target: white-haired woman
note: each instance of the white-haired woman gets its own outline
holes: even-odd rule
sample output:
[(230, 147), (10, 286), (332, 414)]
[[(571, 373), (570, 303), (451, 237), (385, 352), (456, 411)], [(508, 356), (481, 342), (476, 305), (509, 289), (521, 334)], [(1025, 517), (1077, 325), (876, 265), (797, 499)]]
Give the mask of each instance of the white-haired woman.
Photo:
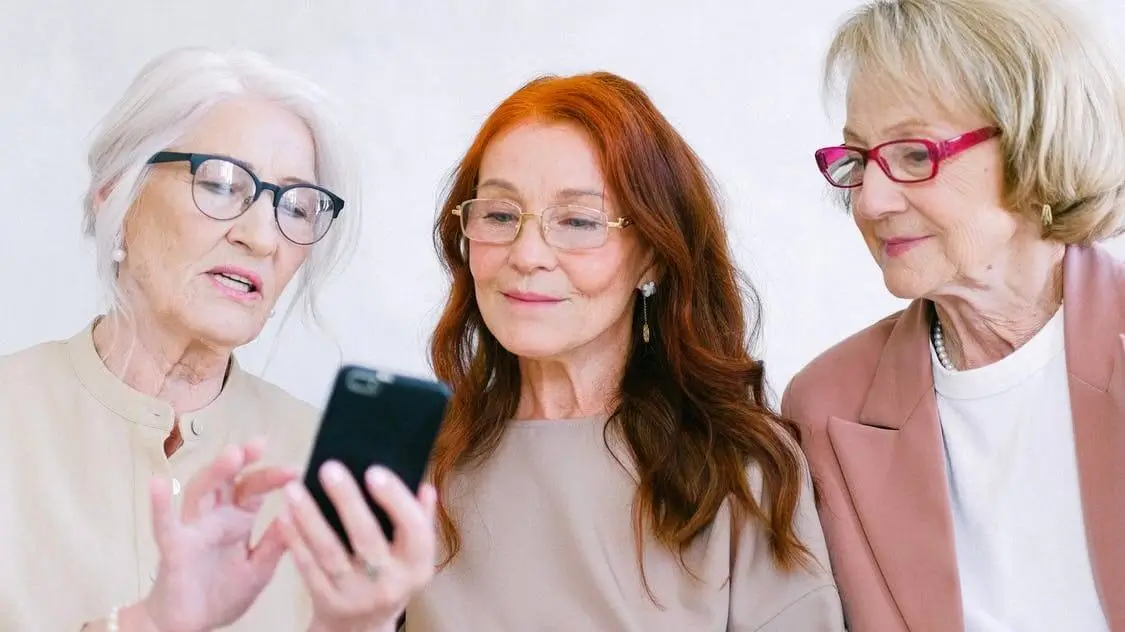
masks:
[(848, 89), (843, 143), (816, 151), (818, 167), (831, 184), (850, 193), (850, 210), (890, 292), (913, 302), (823, 353), (793, 379), (783, 400), (783, 413), (803, 425), (803, 440), (819, 488), (820, 514), (850, 629), (882, 632), (1125, 631), (1125, 276), (1125, 265), (1096, 244), (1125, 230), (1125, 84), (1113, 58), (1078, 18), (1046, 0), (882, 0), (868, 3), (839, 28), (828, 55), (829, 79), (841, 72)]
[[(432, 491), (415, 498), (395, 477), (374, 471), (366, 487), (415, 537), (374, 559), (342, 558), (339, 542), (326, 540), (324, 520), (310, 502), (282, 504), (267, 494), (293, 482), (308, 455), (317, 419), (314, 409), (239, 368), (232, 351), (257, 338), (283, 290), (299, 275), (297, 299), (311, 306), (318, 283), (329, 272), (358, 223), (350, 152), (317, 87), (252, 53), (181, 49), (160, 56), (144, 68), (106, 118), (89, 154), (92, 176), (84, 212), (111, 307), (68, 340), (46, 342), (0, 359), (0, 629), (143, 631), (379, 629), (392, 626), (409, 593), (433, 572)], [(352, 541), (377, 541), (382, 536), (356, 482), (328, 466), (324, 474), (340, 512), (351, 517)]]

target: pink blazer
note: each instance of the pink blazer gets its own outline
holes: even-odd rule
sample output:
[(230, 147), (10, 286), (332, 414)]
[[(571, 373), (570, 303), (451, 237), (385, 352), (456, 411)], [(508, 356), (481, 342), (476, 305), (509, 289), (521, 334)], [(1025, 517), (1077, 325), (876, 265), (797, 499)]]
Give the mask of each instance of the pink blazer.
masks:
[[(804, 447), (820, 494), (819, 511), (850, 631), (860, 632), (964, 632), (951, 510), (931, 367), (927, 302), (916, 299), (907, 308), (854, 335), (822, 354), (794, 377), (783, 396), (782, 413), (802, 425)], [(1066, 353), (1083, 512), (1098, 594), (1112, 632), (1125, 632), (1125, 342), (1125, 265), (1097, 247), (1068, 247), (1064, 260), (1064, 291)]]

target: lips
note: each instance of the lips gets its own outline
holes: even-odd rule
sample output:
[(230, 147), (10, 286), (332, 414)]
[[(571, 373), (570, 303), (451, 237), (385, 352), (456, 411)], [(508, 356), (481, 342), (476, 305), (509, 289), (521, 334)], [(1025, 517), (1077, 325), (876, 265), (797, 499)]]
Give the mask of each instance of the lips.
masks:
[(258, 290), (252, 281), (244, 277), (223, 273), (213, 273), (213, 276), (222, 284), (232, 289), (239, 290), (246, 292), (252, 292)]
[(514, 302), (526, 304), (537, 304), (548, 305), (557, 303), (562, 301), (562, 299), (549, 295), (530, 292), (510, 291), (512, 292), (501, 292), (505, 297)]
[(211, 269), (207, 273), (215, 284), (226, 293), (235, 297), (260, 297), (262, 288), (262, 279), (256, 274), (246, 269), (224, 266)]
[(919, 237), (905, 237), (886, 239), (882, 240), (884, 245), (884, 250), (888, 256), (895, 257), (899, 256), (907, 252), (917, 245), (929, 239), (929, 235)]

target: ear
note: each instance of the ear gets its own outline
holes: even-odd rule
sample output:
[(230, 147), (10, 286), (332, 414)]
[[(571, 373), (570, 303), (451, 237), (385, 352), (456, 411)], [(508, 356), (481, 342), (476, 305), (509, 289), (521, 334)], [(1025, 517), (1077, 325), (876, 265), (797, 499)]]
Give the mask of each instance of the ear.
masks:
[(93, 222), (95, 217), (99, 214), (101, 210), (104, 206), (116, 183), (116, 179), (112, 179), (95, 190), (90, 198), (91, 214), (89, 221)]
[(105, 203), (109, 195), (112, 191), (117, 182), (117, 177), (111, 179), (98, 188), (94, 196), (95, 205), (99, 207)]
[(646, 283), (651, 281), (659, 285), (663, 277), (663, 266), (656, 262), (650, 251), (646, 258), (644, 268), (636, 286), (639, 291)]
[(107, 183), (98, 189), (95, 196), (95, 202), (98, 207), (102, 206), (106, 201), (112, 187), (112, 183)]

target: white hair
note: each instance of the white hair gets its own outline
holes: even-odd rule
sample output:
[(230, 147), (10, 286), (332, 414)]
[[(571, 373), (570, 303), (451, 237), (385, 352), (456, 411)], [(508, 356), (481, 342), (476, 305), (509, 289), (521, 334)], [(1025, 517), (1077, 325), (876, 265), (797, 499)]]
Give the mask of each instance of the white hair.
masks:
[(195, 47), (172, 49), (147, 63), (98, 126), (87, 160), (92, 177), (84, 201), (84, 232), (95, 240), (98, 277), (110, 311), (129, 311), (118, 286), (114, 251), (122, 246), (123, 224), (151, 167), (146, 163), (153, 154), (167, 149), (188, 133), (215, 104), (235, 97), (250, 96), (274, 102), (294, 113), (308, 126), (315, 144), (315, 167), (318, 183), (341, 196), (346, 204), (325, 239), (313, 245), (298, 279), (292, 307), (301, 306), (306, 317), (318, 321), (317, 296), (320, 285), (350, 253), (360, 226), (360, 210), (357, 156), (335, 114), (335, 104), (318, 86), (303, 77), (279, 67), (260, 54), (241, 50), (220, 51)]

